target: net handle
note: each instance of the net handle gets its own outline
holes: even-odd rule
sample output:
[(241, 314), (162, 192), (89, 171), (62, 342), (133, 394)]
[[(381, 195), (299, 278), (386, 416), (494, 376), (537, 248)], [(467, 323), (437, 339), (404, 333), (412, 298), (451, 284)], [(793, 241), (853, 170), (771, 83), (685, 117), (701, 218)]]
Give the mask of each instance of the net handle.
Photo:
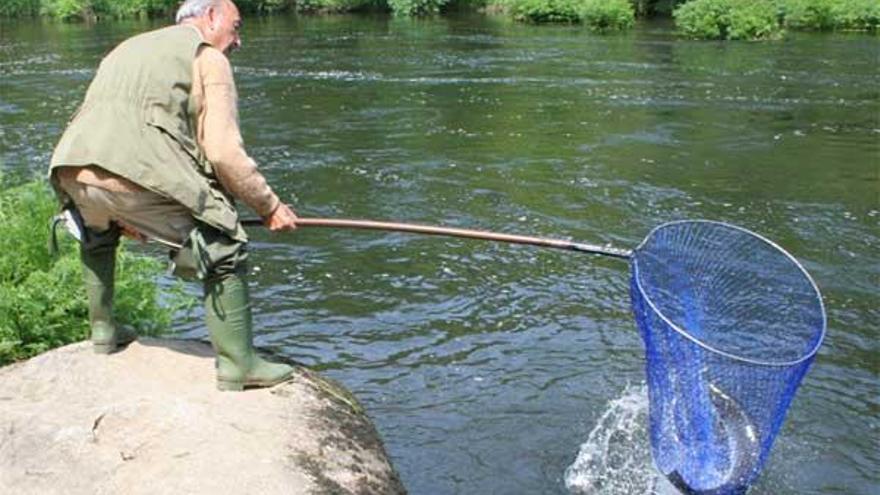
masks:
[[(558, 239), (508, 234), (487, 231), (427, 225), (367, 220), (328, 218), (300, 218), (296, 220), (297, 227), (320, 228), (338, 228), (388, 231), (445, 236), (529, 245), (581, 252), (627, 260), (632, 257), (632, 251), (610, 246), (601, 246)], [(242, 220), (242, 224), (246, 226), (263, 226), (263, 220), (252, 218)]]

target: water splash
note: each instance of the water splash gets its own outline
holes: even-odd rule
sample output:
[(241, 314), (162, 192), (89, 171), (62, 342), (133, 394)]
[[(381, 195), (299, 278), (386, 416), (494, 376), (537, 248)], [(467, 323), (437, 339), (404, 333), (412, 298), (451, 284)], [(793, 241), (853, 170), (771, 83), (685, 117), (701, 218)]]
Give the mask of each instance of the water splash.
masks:
[(632, 495), (636, 494), (655, 495), (677, 494), (677, 492), (655, 468), (651, 457), (648, 430), (648, 404), (647, 385), (627, 385), (619, 397), (610, 401), (605, 411), (582, 445), (575, 462), (566, 469), (564, 479), (566, 488), (573, 494)]

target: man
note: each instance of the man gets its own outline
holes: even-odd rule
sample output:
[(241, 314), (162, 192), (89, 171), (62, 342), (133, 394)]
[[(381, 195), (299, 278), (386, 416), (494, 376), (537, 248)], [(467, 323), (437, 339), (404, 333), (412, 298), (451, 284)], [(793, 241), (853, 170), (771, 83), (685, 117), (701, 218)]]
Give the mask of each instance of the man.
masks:
[(254, 354), (251, 310), (246, 278), (247, 240), (232, 199), (239, 199), (264, 218), (265, 224), (272, 232), (296, 228), (296, 214), (277, 197), (244, 150), (237, 122), (237, 95), (227, 54), (241, 45), (239, 34), (242, 19), (232, 0), (186, 0), (177, 12), (177, 25), (138, 35), (121, 43), (103, 59), (81, 105), (55, 149), (48, 174), (63, 203), (76, 209), (85, 225), (81, 254), (88, 300), (92, 342), (96, 353), (109, 353), (137, 338), (133, 331), (114, 325), (112, 314), (115, 256), (120, 234), (142, 239), (152, 238), (174, 247), (171, 254), (178, 275), (197, 277), (203, 281), (206, 323), (216, 355), (217, 385), (220, 390), (241, 390), (245, 387), (271, 386), (290, 378), (292, 367), (266, 361)]

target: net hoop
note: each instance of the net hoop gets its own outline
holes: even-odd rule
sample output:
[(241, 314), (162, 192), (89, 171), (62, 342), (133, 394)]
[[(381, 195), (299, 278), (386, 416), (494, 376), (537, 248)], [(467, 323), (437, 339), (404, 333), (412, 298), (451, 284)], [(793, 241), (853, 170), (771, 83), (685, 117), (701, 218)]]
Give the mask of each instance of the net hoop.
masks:
[[(818, 351), (826, 335), (827, 323), (827, 317), (820, 291), (812, 278), (803, 266), (789, 253), (776, 243), (759, 234), (738, 226), (723, 222), (708, 220), (699, 219), (695, 220), (683, 220), (667, 222), (654, 227), (645, 238), (633, 251), (631, 267), (637, 281), (636, 285), (642, 297), (647, 303), (653, 312), (681, 336), (701, 347), (713, 353), (738, 361), (756, 365), (774, 367), (787, 367), (799, 364), (811, 359)], [(708, 344), (693, 336), (669, 319), (655, 304), (644, 290), (642, 282), (638, 269), (638, 254), (655, 233), (662, 229), (675, 225), (695, 223), (711, 224), (738, 231), (754, 237), (768, 245), (783, 255), (796, 266), (812, 287), (819, 305), (822, 321), (820, 334), (814, 347), (798, 359), (787, 361), (767, 361), (743, 357), (722, 350)]]

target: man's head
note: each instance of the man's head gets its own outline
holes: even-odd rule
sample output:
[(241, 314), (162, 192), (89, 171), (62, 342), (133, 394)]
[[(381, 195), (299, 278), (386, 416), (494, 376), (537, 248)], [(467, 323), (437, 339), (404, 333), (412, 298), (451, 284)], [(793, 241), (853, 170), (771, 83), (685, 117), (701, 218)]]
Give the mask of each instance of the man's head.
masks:
[(230, 0), (186, 0), (177, 11), (176, 20), (178, 24), (186, 23), (194, 25), (201, 32), (204, 39), (211, 45), (227, 54), (241, 46), (239, 31), (241, 24), (241, 19), (237, 6)]

